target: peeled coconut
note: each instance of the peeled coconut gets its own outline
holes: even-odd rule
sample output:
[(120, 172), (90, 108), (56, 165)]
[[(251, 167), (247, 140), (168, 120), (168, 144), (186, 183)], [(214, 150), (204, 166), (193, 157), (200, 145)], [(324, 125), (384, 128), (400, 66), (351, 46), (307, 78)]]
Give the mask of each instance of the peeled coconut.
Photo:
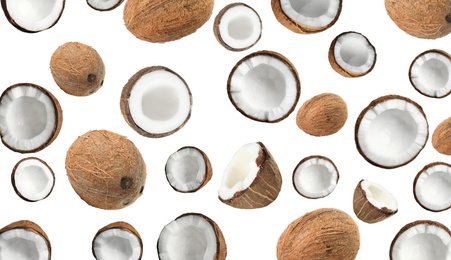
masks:
[(120, 5), (121, 5), (124, 0), (86, 0), (88, 5), (95, 10), (100, 11), (110, 11), (116, 8)]
[(287, 227), (280, 237), (277, 244), (277, 260), (354, 260), (357, 254), (360, 246), (360, 235), (358, 227), (354, 220), (346, 213), (340, 210), (331, 208), (324, 208), (307, 213), (294, 221)]
[(437, 212), (443, 211), (451, 208), (451, 165), (443, 162), (436, 162), (427, 165), (416, 175), (413, 186), (414, 196), (419, 205), (425, 209), (430, 211)]
[(59, 133), (61, 128), (63, 119), (61, 106), (56, 98), (48, 91), (42, 87), (29, 83), (20, 83), (7, 88), (0, 97), (0, 133), (3, 143), (10, 149), (16, 152), (23, 153), (31, 153), (39, 151), (47, 147), (55, 140)]
[(446, 155), (451, 155), (451, 117), (441, 122), (436, 128), (432, 136), (432, 144), (435, 149), (440, 153)]
[(214, 5), (214, 0), (128, 0), (125, 5), (123, 13), (123, 18), (127, 29), (134, 35), (141, 40), (158, 43), (162, 43), (177, 40), (193, 33), (203, 25), (210, 17), (212, 13)]
[(51, 72), (54, 79), (58, 86), (65, 92), (71, 95), (78, 96), (87, 96), (93, 94), (103, 85), (105, 76), (105, 67), (102, 59), (95, 49), (82, 43), (74, 42), (69, 42), (57, 48), (51, 57), (50, 66)]
[(76, 139), (67, 152), (65, 164), (68, 178), (74, 190), (85, 202), (94, 207), (110, 210), (123, 208), (129, 206), (143, 193), (146, 177), (146, 166), (141, 154), (134, 144), (125, 137), (109, 131), (103, 130), (95, 130), (86, 133)]

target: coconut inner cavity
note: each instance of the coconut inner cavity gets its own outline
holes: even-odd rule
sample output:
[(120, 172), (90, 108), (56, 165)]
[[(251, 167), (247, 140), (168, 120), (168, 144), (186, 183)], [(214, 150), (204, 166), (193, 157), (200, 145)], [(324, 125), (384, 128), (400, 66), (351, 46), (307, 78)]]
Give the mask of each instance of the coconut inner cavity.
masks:
[(355, 73), (364, 73), (373, 67), (375, 60), (375, 51), (373, 47), (364, 36), (358, 33), (350, 32), (341, 35), (337, 40), (335, 44), (334, 51), (334, 56), (335, 60), (339, 66), (348, 71)]
[(51, 171), (48, 167), (38, 160), (34, 159), (28, 159), (21, 162), (17, 167), (14, 173), (14, 184), (19, 193), (25, 198), (29, 200), (34, 201), (40, 200), (46, 197), (51, 191), (53, 187), (54, 181), (54, 177)]
[(292, 19), (298, 23), (313, 27), (323, 27), (327, 25), (333, 21), (336, 16), (338, 12), (339, 6), (339, 1), (335, 0), (280, 0), (281, 6), (284, 13)]
[(380, 185), (366, 180), (365, 180), (361, 182), (361, 188), (365, 191), (365, 195), (368, 201), (374, 206), (380, 209), (385, 208), (390, 209), (388, 210), (396, 211), (398, 208), (396, 199), (390, 192)]
[(320, 158), (313, 158), (304, 162), (296, 168), (294, 175), (294, 184), (297, 191), (303, 195), (310, 198), (319, 198), (324, 197), (328, 195), (335, 189), (338, 179), (338, 173), (335, 167), (332, 163), (327, 160)]
[(118, 4), (120, 0), (88, 0), (88, 2), (89, 4), (97, 9), (102, 10), (106, 10), (112, 8)]
[(206, 163), (202, 154), (197, 150), (193, 148), (184, 148), (171, 155), (168, 160), (166, 166), (166, 170), (167, 178), (171, 186), (180, 191), (191, 191), (197, 189), (202, 183), (205, 177), (206, 173)]
[(140, 257), (142, 249), (138, 238), (132, 233), (118, 228), (114, 228), (105, 231), (99, 234), (96, 238), (94, 242), (94, 250), (96, 259), (101, 260), (136, 260)]
[(13, 229), (0, 234), (0, 260), (8, 260), (12, 259), (17, 260), (45, 260), (49, 259), (49, 253), (48, 248), (46, 242), (43, 237), (32, 232), (22, 229)]
[(415, 194), (420, 203), (425, 207), (432, 210), (443, 210), (449, 208), (451, 205), (451, 167), (443, 164), (439, 164), (432, 167), (421, 173), (417, 180), (415, 184)]
[(427, 52), (416, 59), (411, 68), (410, 77), (415, 87), (422, 93), (429, 96), (438, 97), (442, 97), (448, 94), (451, 90), (451, 61), (449, 57), (438, 52), (433, 51), (431, 52)]

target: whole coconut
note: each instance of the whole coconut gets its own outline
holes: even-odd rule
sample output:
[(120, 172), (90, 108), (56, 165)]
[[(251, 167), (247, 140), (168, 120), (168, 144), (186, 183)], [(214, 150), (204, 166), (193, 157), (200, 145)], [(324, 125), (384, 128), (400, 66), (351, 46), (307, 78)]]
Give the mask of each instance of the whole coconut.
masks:
[(75, 191), (85, 202), (94, 207), (111, 210), (112, 209), (121, 209), (133, 203), (142, 193), (144, 188), (146, 177), (146, 166), (141, 154), (133, 143), (125, 137), (105, 130), (95, 130), (78, 137), (68, 150), (65, 163), (68, 177), (71, 184)]
[(440, 153), (446, 155), (451, 155), (451, 117), (450, 117), (440, 123), (435, 130), (432, 136), (432, 144), (435, 149)]

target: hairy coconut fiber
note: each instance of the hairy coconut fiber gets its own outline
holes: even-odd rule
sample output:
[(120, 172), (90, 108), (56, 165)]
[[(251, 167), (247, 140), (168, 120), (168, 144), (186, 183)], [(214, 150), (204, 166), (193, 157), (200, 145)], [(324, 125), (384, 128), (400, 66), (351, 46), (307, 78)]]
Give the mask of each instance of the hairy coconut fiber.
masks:
[(277, 249), (277, 256), (278, 260), (351, 260), (356, 258), (360, 245), (360, 235), (357, 224), (348, 214), (340, 210), (331, 208), (322, 208), (306, 214), (294, 221), (287, 227), (278, 240)]
[(71, 184), (75, 191), (85, 202), (94, 207), (105, 209), (120, 209), (131, 205), (142, 193), (144, 188), (146, 177), (146, 166), (141, 154), (132, 142), (125, 137), (105, 130), (95, 130), (78, 137), (68, 150), (65, 164), (68, 177)]
[(432, 144), (433, 146), (439, 153), (447, 155), (451, 155), (451, 117), (450, 117), (439, 124), (435, 130), (432, 136)]
[(71, 95), (78, 96), (87, 96), (93, 94), (103, 85), (105, 76), (105, 67), (102, 59), (95, 49), (82, 43), (74, 42), (69, 42), (57, 48), (51, 57), (50, 66), (51, 72), (54, 79), (58, 86), (65, 92)]
[(177, 40), (193, 33), (203, 25), (210, 17), (212, 13), (214, 4), (214, 0), (128, 0), (125, 5), (123, 15), (126, 28), (134, 35), (141, 40), (152, 42), (161, 43)]

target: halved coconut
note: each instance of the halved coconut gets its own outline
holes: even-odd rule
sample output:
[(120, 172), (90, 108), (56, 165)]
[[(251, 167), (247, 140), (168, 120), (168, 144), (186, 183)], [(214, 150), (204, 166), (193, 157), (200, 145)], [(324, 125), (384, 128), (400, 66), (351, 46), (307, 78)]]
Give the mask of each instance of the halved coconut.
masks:
[(51, 245), (49, 240), (42, 228), (33, 222), (25, 220), (21, 220), (10, 224), (11, 225), (6, 226), (0, 230), (0, 259), (5, 260), (51, 260)]
[(197, 260), (202, 259), (223, 260), (226, 258), (227, 252), (226, 243), (223, 235), (218, 225), (211, 219), (199, 213), (187, 213), (180, 216), (176, 219), (165, 226), (161, 232), (157, 244), (158, 256), (160, 260)]
[(223, 8), (215, 18), (214, 27), (214, 33), (219, 43), (227, 49), (233, 51), (242, 51), (248, 49), (256, 44), (261, 37), (262, 29), (262, 22), (257, 12), (249, 6), (243, 3), (232, 3)]
[(287, 117), (292, 113), (299, 99), (300, 93), (300, 82), (298, 74), (295, 68), (288, 59), (278, 53), (269, 51), (260, 51), (251, 54), (245, 57), (238, 62), (232, 70), (228, 78), (227, 87), (228, 96), (235, 108), (245, 116), (253, 120), (272, 123), (281, 121)]
[(367, 223), (376, 223), (384, 220), (390, 217), (398, 212), (398, 207), (396, 198), (387, 190), (382, 186), (376, 183), (366, 180), (361, 180), (357, 186), (354, 193), (353, 204), (353, 208), (356, 215), (359, 219)]
[(98, 260), (139, 260), (142, 258), (143, 250), (143, 245), (141, 237), (135, 228), (131, 225), (125, 222), (115, 222), (104, 227), (99, 230), (94, 237), (92, 244), (92, 250), (94, 257)]
[(451, 256), (451, 231), (444, 225), (438, 222), (429, 220), (419, 220), (405, 225), (397, 234), (393, 240), (390, 247), (390, 260), (448, 260)]
[(35, 202), (44, 199), (49, 196), (53, 189), (55, 182), (55, 176), (52, 170), (47, 163), (40, 159), (35, 157), (21, 159), (14, 167), (11, 178), (13, 187), (17, 195), (23, 199), (30, 202)]
[(441, 122), (436, 128), (433, 133), (432, 138), (432, 144), (435, 150), (440, 153), (446, 155), (451, 155), (451, 117), (450, 117)]
[(417, 56), (412, 63), (409, 70), (409, 78), (412, 85), (417, 91), (426, 96), (436, 98), (441, 98), (445, 97), (451, 93), (451, 56), (447, 53), (445, 51), (432, 49), (434, 50), (429, 50), (422, 53)]
[(219, 198), (222, 202), (235, 208), (250, 209), (265, 207), (274, 201), (277, 197), (281, 189), (282, 179), (279, 169), (273, 157), (267, 149), (260, 141), (256, 143), (250, 143), (245, 145), (238, 150), (226, 168), (224, 172), (221, 185), (219, 189)]
[(333, 161), (328, 158), (323, 156), (316, 155), (314, 156), (310, 156), (301, 160), (296, 167), (293, 173), (293, 184), (297, 192), (301, 195), (307, 198), (314, 199), (322, 198), (328, 196), (335, 188), (339, 179), (339, 172)]
[(335, 38), (330, 45), (328, 58), (332, 68), (342, 76), (354, 78), (363, 76), (369, 73), (375, 66), (377, 54), (374, 47), (364, 35), (356, 32), (344, 32)]
[(192, 98), (190, 90), (183, 78), (173, 71), (165, 67), (159, 66), (155, 66), (142, 69), (133, 76), (130, 79), (123, 89), (120, 103), (121, 111), (127, 123), (138, 133), (146, 137), (151, 137), (155, 138), (167, 136), (174, 133), (184, 126), (190, 117), (192, 104)]
[(30, 0), (1, 0), (1, 4), (6, 17), (9, 22), (20, 31), (31, 33), (39, 32), (53, 27), (59, 20), (63, 12), (65, 5), (65, 0), (42, 0), (38, 1)]
[(196, 192), (208, 183), (212, 176), (212, 169), (211, 164), (206, 154), (201, 150), (195, 147), (188, 146), (179, 149), (179, 150), (171, 155), (168, 159), (165, 166), (166, 178), (173, 189), (179, 192)]
[(370, 163), (376, 166), (384, 168), (394, 168), (402, 166), (414, 160), (424, 147), (428, 138), (429, 131), (426, 117), (420, 105), (410, 99), (396, 95), (388, 95), (379, 98), (371, 102), (361, 113), (356, 123), (355, 132), (355, 139), (357, 148), (360, 154)]
[(308, 34), (320, 32), (326, 30), (336, 23), (341, 12), (342, 6), (342, 0), (272, 0), (271, 3), (274, 14), (277, 20), (284, 26), (294, 32)]
[(436, 162), (427, 165), (416, 175), (413, 186), (414, 196), (416, 200), (424, 209), (435, 212), (443, 211), (451, 208), (451, 165), (443, 162)]
[(29, 83), (20, 83), (7, 88), (0, 97), (0, 133), (2, 138), (2, 142), (10, 149), (16, 152), (25, 153), (30, 153), (39, 151), (50, 145), (59, 134), (62, 124), (62, 110), (58, 101), (51, 93), (42, 87)]
[(121, 5), (124, 0), (87, 0), (87, 4), (92, 8), (98, 11), (109, 11), (114, 9)]

